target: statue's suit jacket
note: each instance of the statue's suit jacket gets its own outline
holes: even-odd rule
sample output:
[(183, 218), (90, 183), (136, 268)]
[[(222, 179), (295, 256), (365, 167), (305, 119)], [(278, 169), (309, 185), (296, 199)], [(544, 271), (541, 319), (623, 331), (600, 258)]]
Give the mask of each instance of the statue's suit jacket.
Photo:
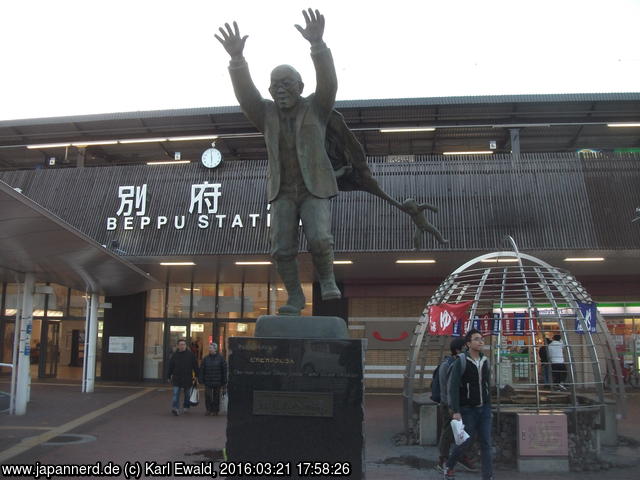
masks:
[[(325, 148), (326, 127), (334, 104), (337, 87), (337, 80), (331, 52), (325, 44), (311, 47), (311, 55), (316, 71), (317, 84), (315, 93), (305, 98), (301, 98), (296, 118), (296, 147), (301, 173), (307, 190), (313, 195), (320, 198), (329, 198), (338, 194), (338, 188), (333, 169)], [(262, 98), (251, 78), (247, 64), (244, 58), (231, 59), (229, 70), (236, 96), (245, 115), (264, 134), (268, 155), (268, 201), (273, 201), (278, 195), (281, 185), (281, 169), (279, 153), (279, 142), (280, 124), (277, 105), (273, 101)]]

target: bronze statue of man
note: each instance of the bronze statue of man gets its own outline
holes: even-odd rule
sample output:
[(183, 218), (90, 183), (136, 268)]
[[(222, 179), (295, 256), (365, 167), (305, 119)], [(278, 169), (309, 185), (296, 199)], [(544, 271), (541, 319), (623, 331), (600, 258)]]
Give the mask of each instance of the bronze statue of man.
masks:
[(272, 70), (269, 91), (274, 101), (263, 99), (252, 80), (243, 53), (246, 37), (241, 36), (236, 22), (219, 29), (221, 36), (215, 35), (231, 57), (229, 71), (236, 96), (245, 115), (264, 135), (268, 156), (268, 199), (271, 204), (271, 253), (288, 294), (287, 303), (278, 310), (280, 314), (297, 315), (305, 305), (305, 298), (300, 284), (297, 261), (298, 245), (298, 225), (301, 220), (320, 285), (322, 300), (339, 299), (341, 294), (335, 283), (333, 268), (333, 237), (330, 230), (331, 220), (330, 199), (338, 194), (337, 181), (325, 147), (326, 128), (335, 102), (337, 80), (331, 52), (323, 41), (324, 17), (316, 10), (302, 11), (306, 24), (305, 28), (294, 26), (311, 45), (311, 56), (315, 67), (317, 84), (315, 92), (307, 97), (300, 96), (304, 86), (300, 74), (290, 65), (281, 65)]

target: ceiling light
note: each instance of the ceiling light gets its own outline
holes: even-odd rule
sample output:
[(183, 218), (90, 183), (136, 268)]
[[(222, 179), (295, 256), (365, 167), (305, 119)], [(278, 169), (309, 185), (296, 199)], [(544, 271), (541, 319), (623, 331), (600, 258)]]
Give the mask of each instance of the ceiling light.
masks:
[(512, 263), (518, 262), (518, 258), (500, 258), (496, 259), (485, 259), (481, 260), (481, 262), (486, 263), (509, 263), (514, 262)]
[(353, 261), (347, 260), (334, 260), (333, 263), (335, 265), (348, 265), (353, 264)]
[(400, 127), (398, 128), (385, 128), (379, 129), (379, 133), (394, 133), (415, 132), (428, 132), (435, 131), (435, 127)]
[(29, 145), (27, 145), (27, 149), (51, 148), (66, 147), (71, 146), (71, 143), (51, 143), (47, 144)]
[(169, 161), (158, 161), (146, 162), (147, 165), (170, 165), (181, 164), (185, 164), (192, 163), (188, 160), (171, 160)]
[(169, 139), (165, 138), (142, 138), (138, 139), (134, 139), (118, 140), (119, 144), (123, 144), (144, 143), (161, 142), (167, 141)]
[(268, 261), (239, 261), (235, 262), (235, 265), (271, 265), (272, 262)]
[(564, 261), (571, 262), (592, 262), (602, 261), (606, 260), (602, 257), (569, 257), (564, 259)]
[(193, 262), (185, 261), (187, 262), (160, 262), (160, 265), (165, 266), (192, 266), (197, 265)]
[(436, 261), (432, 259), (419, 259), (415, 260), (396, 260), (396, 263), (401, 264), (429, 264), (436, 263)]
[(174, 137), (170, 137), (166, 140), (171, 141), (182, 141), (203, 140), (214, 140), (218, 138), (218, 136), (216, 135), (204, 135), (200, 136), (188, 136)]
[(490, 155), (494, 153), (493, 151), (489, 150), (485, 151), (461, 151), (447, 152), (443, 152), (443, 155)]
[(640, 127), (640, 123), (636, 122), (634, 123), (628, 122), (630, 123), (610, 123), (606, 125), (609, 127)]
[(97, 145), (111, 145), (116, 144), (119, 142), (116, 140), (104, 140), (102, 141), (84, 141), (74, 142), (70, 145), (77, 147), (83, 147)]

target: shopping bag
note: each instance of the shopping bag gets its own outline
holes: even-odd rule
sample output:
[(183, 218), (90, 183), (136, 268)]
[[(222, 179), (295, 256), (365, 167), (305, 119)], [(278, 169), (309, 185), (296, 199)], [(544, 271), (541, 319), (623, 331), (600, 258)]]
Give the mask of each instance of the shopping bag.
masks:
[(220, 413), (225, 414), (227, 413), (228, 409), (228, 396), (226, 392), (226, 391), (222, 393), (222, 395), (220, 405)]
[(466, 441), (469, 437), (468, 433), (464, 429), (464, 425), (462, 420), (457, 420), (453, 419), (451, 422), (451, 426), (453, 433), (454, 438), (456, 445), (460, 445)]
[(197, 406), (199, 402), (199, 393), (197, 385), (193, 385), (191, 389), (189, 397), (189, 401), (192, 406)]

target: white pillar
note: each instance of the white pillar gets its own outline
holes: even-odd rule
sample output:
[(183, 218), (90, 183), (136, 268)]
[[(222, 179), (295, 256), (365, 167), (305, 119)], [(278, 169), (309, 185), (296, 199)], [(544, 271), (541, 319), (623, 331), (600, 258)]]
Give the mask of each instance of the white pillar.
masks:
[(29, 399), (30, 381), (30, 344), (32, 328), (33, 312), (34, 275), (28, 272), (25, 276), (23, 292), (23, 299), (21, 312), (20, 333), (20, 340), (18, 345), (16, 386), (14, 415), (26, 415), (27, 403)]
[(96, 354), (98, 325), (98, 311), (99, 295), (95, 293), (92, 293), (89, 309), (88, 321), (87, 323), (88, 327), (85, 332), (85, 336), (87, 343), (87, 348), (85, 348), (85, 360), (84, 364), (85, 370), (83, 376), (85, 380), (84, 385), (84, 392), (90, 393), (94, 391), (95, 377)]

